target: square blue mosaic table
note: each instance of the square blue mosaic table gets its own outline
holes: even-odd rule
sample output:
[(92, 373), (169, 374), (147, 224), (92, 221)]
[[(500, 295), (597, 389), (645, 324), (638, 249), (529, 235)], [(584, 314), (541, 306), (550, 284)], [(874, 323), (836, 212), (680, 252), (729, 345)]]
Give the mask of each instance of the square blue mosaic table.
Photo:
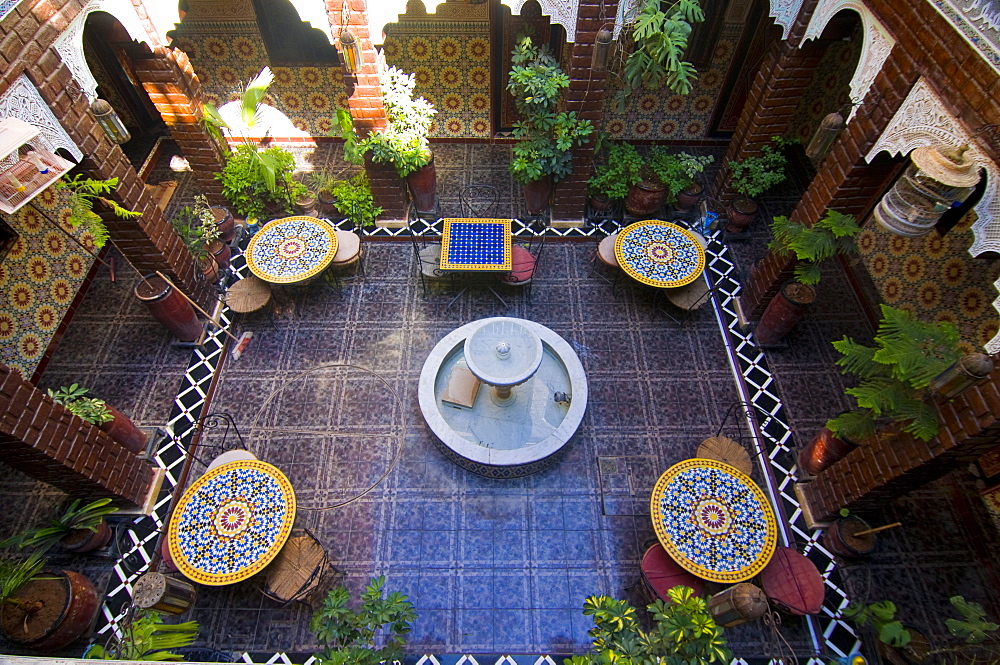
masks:
[(440, 266), (444, 270), (489, 271), (510, 271), (512, 267), (511, 219), (488, 219), (446, 218), (444, 220)]

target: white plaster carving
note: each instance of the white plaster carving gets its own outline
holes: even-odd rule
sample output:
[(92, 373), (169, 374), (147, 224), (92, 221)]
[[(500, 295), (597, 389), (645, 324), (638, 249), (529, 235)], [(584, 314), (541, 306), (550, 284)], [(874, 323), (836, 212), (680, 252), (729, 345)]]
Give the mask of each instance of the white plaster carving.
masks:
[(787, 39), (792, 25), (798, 15), (804, 0), (769, 0), (770, 9), (769, 15), (775, 19), (775, 23), (783, 27), (782, 39)]
[(622, 27), (631, 24), (639, 12), (640, 0), (620, 0), (617, 11), (617, 16), (613, 30), (613, 39), (618, 40)]
[[(934, 145), (969, 146), (969, 153), (975, 162), (986, 171), (987, 185), (982, 197), (975, 207), (978, 219), (972, 227), (974, 241), (968, 252), (974, 257), (988, 251), (1000, 252), (1000, 168), (977, 148), (972, 137), (955, 117), (950, 114), (941, 99), (925, 79), (920, 77), (896, 112), (883, 133), (865, 157), (869, 163), (883, 150), (892, 155), (908, 155), (914, 148)], [(1000, 332), (984, 346), (990, 354), (1000, 352)], [(992, 302), (994, 307), (1000, 313), (1000, 296)], [(993, 285), (1000, 293), (1000, 279)]]
[(84, 8), (69, 26), (59, 36), (53, 44), (62, 60), (70, 70), (73, 77), (90, 100), (97, 98), (97, 82), (90, 71), (83, 52), (83, 32), (87, 16), (96, 11), (103, 11), (112, 15), (119, 21), (133, 39), (140, 42), (151, 41), (132, 5), (128, 0), (93, 0), (86, 4)]
[[(312, 27), (321, 31), (326, 35), (331, 44), (335, 44), (337, 35), (330, 23), (324, 0), (290, 0), (301, 20), (309, 23)], [(373, 15), (376, 10), (380, 10), (386, 5), (394, 5), (395, 3), (382, 0), (382, 2), (370, 3), (368, 11), (370, 26), (382, 19), (375, 19)], [(403, 0), (403, 6), (405, 11), (405, 0)]]
[[(398, 15), (405, 13), (406, 0), (379, 0), (379, 3), (369, 3), (369, 28), (374, 43), (381, 43), (381, 35), (386, 24), (398, 21)], [(565, 29), (567, 42), (574, 42), (579, 0), (538, 0), (543, 14), (549, 16), (552, 22), (562, 25)], [(528, 0), (501, 0), (502, 4), (508, 6), (514, 15), (520, 14), (521, 9)], [(434, 13), (438, 5), (442, 4), (448, 0), (423, 0), (428, 13)], [(303, 1), (316, 1), (314, 0), (296, 0), (296, 2)], [(377, 4), (377, 9), (372, 6)]]
[(58, 148), (64, 148), (78, 161), (82, 159), (83, 153), (72, 140), (26, 75), (22, 74), (0, 98), (0, 117), (15, 117), (39, 128), (41, 134), (32, 141), (53, 152)]
[(844, 9), (851, 9), (860, 15), (864, 30), (861, 53), (858, 65), (850, 84), (850, 98), (856, 104), (851, 110), (846, 122), (852, 119), (858, 107), (865, 97), (895, 43), (894, 39), (861, 0), (820, 0), (811, 17), (802, 41), (819, 38), (832, 17)]

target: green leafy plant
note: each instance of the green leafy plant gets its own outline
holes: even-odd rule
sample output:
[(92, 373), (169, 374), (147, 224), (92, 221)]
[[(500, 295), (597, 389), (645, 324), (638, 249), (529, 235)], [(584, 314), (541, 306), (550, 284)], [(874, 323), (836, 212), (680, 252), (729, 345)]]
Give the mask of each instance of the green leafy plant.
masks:
[(587, 120), (577, 119), (575, 112), (557, 112), (563, 90), (569, 86), (569, 79), (559, 66), (555, 58), (544, 48), (535, 47), (529, 37), (520, 37), (512, 54), (512, 65), (507, 86), (522, 117), (515, 125), (513, 135), (518, 140), (513, 149), (514, 157), (510, 167), (511, 173), (518, 182), (526, 184), (550, 175), (556, 182), (572, 172), (572, 148), (583, 144), (585, 139), (593, 132), (593, 125)]
[(959, 594), (948, 599), (952, 605), (962, 617), (961, 619), (947, 618), (945, 622), (946, 626), (951, 634), (963, 640), (968, 644), (979, 644), (984, 642), (988, 639), (997, 640), (994, 634), (1000, 627), (997, 623), (987, 620), (985, 611), (980, 604), (967, 601)]
[(653, 146), (646, 161), (647, 169), (647, 174), (652, 174), (653, 180), (666, 187), (668, 198), (673, 198), (682, 190), (693, 181), (696, 176), (703, 171), (706, 166), (714, 161), (714, 157), (710, 155), (702, 156), (695, 156), (684, 152), (676, 153), (668, 153), (663, 146)]
[(596, 166), (594, 175), (587, 181), (591, 195), (605, 195), (612, 200), (620, 200), (626, 197), (629, 187), (637, 182), (644, 163), (642, 157), (632, 145), (625, 143), (615, 143), (608, 147), (605, 163)]
[[(244, 144), (237, 147), (227, 160), (222, 173), (215, 176), (222, 182), (224, 194), (241, 217), (261, 217), (269, 203), (287, 213), (291, 213), (295, 199), (307, 191), (306, 187), (292, 178), (295, 165), (293, 154), (277, 145), (260, 151), (254, 146)], [(261, 170), (261, 163), (269, 164), (267, 169)], [(268, 173), (271, 179), (265, 178)]]
[[(13, 604), (21, 603), (16, 597), (18, 590), (26, 583), (38, 575), (46, 563), (46, 560), (41, 552), (33, 552), (25, 558), (17, 557), (9, 552), (1, 552), (0, 557), (0, 604), (8, 603)], [(4, 544), (8, 544), (9, 539)]]
[(880, 641), (890, 646), (897, 647), (904, 647), (911, 641), (911, 634), (895, 616), (897, 609), (894, 603), (884, 600), (865, 605), (852, 602), (842, 611), (842, 616), (860, 627), (871, 626), (875, 631)]
[(417, 616), (413, 606), (403, 594), (395, 591), (384, 596), (385, 578), (381, 576), (372, 579), (361, 597), (361, 603), (356, 611), (347, 606), (350, 599), (350, 593), (341, 586), (330, 591), (319, 610), (313, 616), (310, 626), (324, 650), (315, 655), (323, 665), (375, 665), (394, 662), (401, 658), (406, 642), (406, 636)]
[[(394, 67), (389, 67), (382, 78), (381, 91), (388, 121), (385, 130), (372, 132), (357, 144), (362, 154), (370, 151), (373, 160), (393, 164), (399, 176), (404, 177), (430, 163), (432, 157), (428, 140), (429, 129), (437, 112), (433, 105), (422, 97), (414, 98), (415, 76), (404, 72)], [(353, 120), (349, 131), (344, 124), (351, 115), (338, 109), (337, 119), (343, 135), (353, 133)], [(351, 161), (352, 141), (345, 137), (345, 159)]]
[(48, 395), (78, 417), (94, 425), (99, 425), (114, 420), (114, 415), (107, 407), (105, 401), (95, 398), (85, 397), (89, 390), (81, 387), (76, 382), (68, 386), (64, 386), (55, 391), (48, 389)]
[(855, 250), (853, 239), (861, 230), (852, 215), (848, 215), (832, 210), (827, 210), (823, 218), (810, 227), (794, 222), (783, 216), (774, 217), (770, 225), (774, 240), (767, 246), (774, 253), (793, 254), (798, 261), (795, 270), (795, 277), (801, 284), (812, 285), (817, 284), (821, 278), (820, 263), (838, 254), (848, 254)]
[(110, 208), (113, 213), (122, 219), (131, 219), (140, 217), (142, 213), (126, 209), (112, 199), (107, 198), (117, 187), (118, 179), (97, 180), (83, 177), (80, 173), (71, 177), (65, 176), (55, 183), (56, 188), (68, 194), (70, 202), (70, 215), (68, 220), (73, 227), (82, 227), (91, 233), (95, 246), (99, 248), (104, 246), (109, 238), (109, 234), (101, 217), (93, 210), (95, 203), (99, 201)]
[(75, 531), (82, 530), (97, 531), (106, 515), (116, 512), (117, 508), (108, 504), (112, 503), (110, 498), (103, 498), (82, 505), (82, 500), (76, 499), (70, 504), (62, 515), (51, 520), (47, 526), (30, 528), (3, 543), (23, 547), (33, 547), (42, 553), (47, 552), (64, 538)]
[(733, 160), (729, 162), (731, 187), (736, 193), (749, 198), (755, 198), (776, 185), (784, 181), (787, 177), (785, 169), (787, 160), (781, 149), (787, 142), (776, 136), (771, 139), (776, 144), (777, 149), (768, 144), (762, 145), (760, 154), (748, 157), (742, 160)]
[(178, 211), (171, 220), (171, 225), (181, 238), (192, 255), (197, 259), (206, 258), (212, 256), (206, 247), (221, 237), (221, 231), (208, 203), (207, 198), (201, 195), (195, 195), (195, 206), (186, 206)]
[(594, 617), (594, 626), (588, 633), (593, 639), (593, 648), (590, 653), (565, 659), (566, 665), (603, 665), (611, 663), (646, 663), (662, 665), (690, 665), (730, 661), (732, 654), (726, 646), (722, 628), (717, 625), (708, 612), (706, 601), (696, 596), (690, 587), (677, 586), (669, 590), (670, 604), (658, 599), (647, 607), (654, 623), (648, 633), (642, 630), (636, 616), (636, 610), (626, 601), (616, 600), (606, 596), (590, 596), (585, 600), (583, 614)]
[(331, 191), (336, 201), (336, 208), (359, 228), (373, 226), (375, 218), (384, 211), (382, 207), (375, 206), (367, 174), (362, 171), (349, 180), (340, 180), (334, 184)]
[(625, 143), (612, 145), (608, 150), (607, 163), (596, 170), (594, 175), (588, 183), (594, 192), (605, 193), (612, 199), (620, 199), (625, 197), (630, 187), (644, 181), (662, 185), (666, 187), (669, 196), (673, 197), (685, 187), (714, 160), (714, 156), (694, 156), (683, 152), (670, 154), (662, 145), (651, 148), (647, 157), (643, 158), (632, 144)]
[(162, 616), (157, 613), (140, 610), (135, 618), (120, 625), (121, 636), (112, 635), (106, 645), (92, 645), (84, 654), (85, 659), (96, 659), (134, 661), (183, 661), (184, 657), (169, 650), (188, 646), (194, 642), (197, 637), (199, 626), (197, 622), (191, 621), (175, 624), (164, 624)]
[(957, 327), (949, 322), (926, 322), (916, 319), (912, 314), (882, 304), (882, 318), (872, 347), (863, 345), (846, 336), (832, 344), (842, 356), (836, 361), (843, 373), (855, 375), (861, 382), (845, 392), (855, 398), (859, 409), (847, 412), (827, 421), (826, 425), (835, 435), (861, 442), (874, 436), (878, 417), (886, 417), (902, 425), (902, 430), (926, 442), (937, 435), (939, 427), (935, 409), (923, 399), (923, 391), (936, 376), (959, 358)]

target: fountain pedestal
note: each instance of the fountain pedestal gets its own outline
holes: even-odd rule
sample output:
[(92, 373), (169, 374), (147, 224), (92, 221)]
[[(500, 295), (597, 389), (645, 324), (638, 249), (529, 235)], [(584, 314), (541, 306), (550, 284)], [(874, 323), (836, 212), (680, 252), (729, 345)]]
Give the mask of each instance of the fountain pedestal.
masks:
[(536, 373), (542, 361), (543, 349), (541, 340), (536, 333), (517, 319), (503, 317), (481, 320), (464, 343), (464, 355), (470, 371), (483, 382), (493, 387), (491, 398), (498, 406), (509, 406), (514, 400), (513, 387), (524, 383)]

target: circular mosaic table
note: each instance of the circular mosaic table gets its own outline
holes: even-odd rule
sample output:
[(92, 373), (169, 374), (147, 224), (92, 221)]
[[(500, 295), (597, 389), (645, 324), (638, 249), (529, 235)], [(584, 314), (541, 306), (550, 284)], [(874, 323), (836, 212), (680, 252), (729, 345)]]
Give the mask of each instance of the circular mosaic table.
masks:
[(662, 474), (653, 488), (650, 504), (652, 521), (658, 538), (665, 549), (682, 567), (701, 578), (722, 583), (735, 583), (749, 579), (761, 571), (774, 553), (777, 539), (777, 525), (773, 511), (761, 489), (748, 477), (729, 465), (714, 460), (692, 459), (678, 463)]
[(202, 475), (184, 492), (173, 513), (168, 530), (169, 553), (182, 574), (195, 582), (213, 586), (230, 584), (244, 580), (262, 570), (280, 551), (288, 537), (296, 515), (296, 503), (293, 488), (282, 472), (270, 464), (255, 460), (243, 460), (224, 464)]
[(644, 284), (662, 288), (675, 288), (691, 283), (700, 276), (705, 266), (705, 252), (701, 244), (693, 233), (674, 224), (656, 220), (647, 220), (630, 225), (620, 232), (615, 243), (615, 255), (621, 268), (632, 278)]
[(270, 283), (296, 283), (316, 276), (330, 264), (337, 252), (338, 243), (334, 229), (328, 224), (316, 218), (305, 216), (293, 216), (268, 222), (252, 237), (245, 252), (246, 260), (251, 273)]

